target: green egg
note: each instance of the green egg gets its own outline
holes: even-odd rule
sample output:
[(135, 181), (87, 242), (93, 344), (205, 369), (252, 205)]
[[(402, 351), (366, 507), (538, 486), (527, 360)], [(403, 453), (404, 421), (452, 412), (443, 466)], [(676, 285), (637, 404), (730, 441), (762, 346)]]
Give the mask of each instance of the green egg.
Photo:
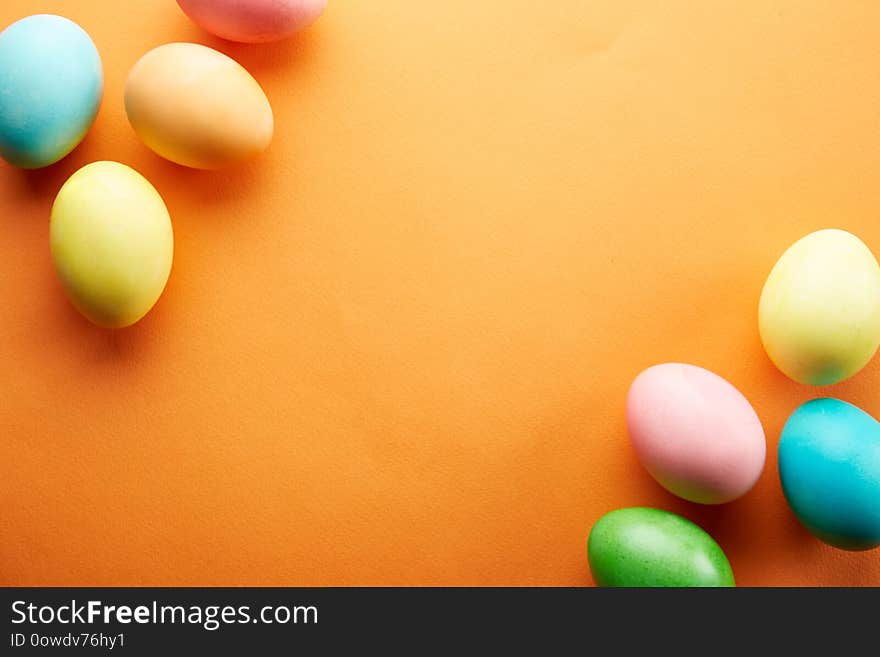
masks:
[(678, 515), (658, 509), (643, 507), (635, 507), (615, 510), (603, 516), (592, 528), (588, 541), (588, 558), (591, 571), (598, 586), (617, 587), (735, 587), (732, 569), (724, 552), (711, 536), (694, 523)]

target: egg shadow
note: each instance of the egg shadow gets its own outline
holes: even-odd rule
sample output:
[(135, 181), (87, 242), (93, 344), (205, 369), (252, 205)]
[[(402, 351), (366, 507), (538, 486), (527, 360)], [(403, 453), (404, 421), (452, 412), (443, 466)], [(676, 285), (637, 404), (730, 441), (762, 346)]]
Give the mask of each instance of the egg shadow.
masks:
[(59, 320), (58, 324), (64, 327), (64, 334), (87, 358), (90, 365), (103, 362), (111, 362), (116, 363), (120, 360), (138, 361), (150, 342), (150, 327), (151, 313), (132, 326), (122, 329), (106, 329), (93, 324), (78, 312), (68, 300), (60, 293), (56, 299), (57, 310), (55, 319)]
[(639, 500), (633, 505), (653, 507), (674, 513), (690, 520), (702, 528), (716, 540), (726, 553), (745, 553), (754, 550), (762, 525), (768, 521), (764, 516), (760, 489), (773, 484), (769, 480), (765, 481), (766, 471), (753, 489), (738, 499), (722, 504), (701, 504), (685, 500), (671, 493), (657, 483), (639, 462), (633, 450), (629, 449), (627, 460), (632, 472), (638, 472), (639, 476), (632, 479), (632, 499)]
[(37, 201), (43, 201), (53, 197), (70, 174), (70, 168), (64, 159), (47, 167), (36, 169), (19, 169), (9, 165), (9, 178), (15, 181), (15, 191), (19, 192), (18, 198)]
[(802, 525), (791, 510), (786, 507), (784, 520), (780, 524), (779, 534), (783, 550), (788, 558), (801, 564), (804, 569), (808, 569), (821, 574), (822, 580), (816, 585), (825, 586), (842, 586), (851, 587), (876, 586), (880, 578), (880, 561), (876, 557), (876, 550), (854, 551), (847, 551), (828, 545), (815, 536)]
[(241, 43), (220, 38), (204, 30), (184, 16), (185, 24), (180, 24), (180, 30), (173, 32), (176, 40), (203, 44), (225, 54), (238, 62), (257, 78), (275, 72), (289, 72), (291, 67), (302, 67), (307, 68), (317, 55), (320, 46), (327, 38), (322, 32), (320, 17), (314, 24), (303, 30), (279, 41), (262, 43)]
[(287, 72), (290, 67), (308, 68), (317, 55), (321, 39), (316, 25), (301, 33), (277, 42), (261, 44), (245, 44), (228, 41), (210, 35), (211, 46), (236, 60), (255, 76), (264, 75), (281, 68)]
[(676, 496), (662, 488), (646, 472), (643, 487), (647, 490), (643, 498), (650, 500), (645, 506), (653, 506), (687, 518), (709, 533), (727, 551), (735, 552), (748, 549), (749, 539), (754, 522), (754, 518), (748, 511), (749, 502), (743, 498), (725, 504), (713, 505), (706, 505), (690, 502)]
[(12, 181), (12, 188), (17, 200), (34, 202), (38, 201), (51, 203), (63, 184), (74, 172), (85, 164), (95, 160), (90, 155), (93, 150), (89, 148), (88, 135), (85, 140), (69, 154), (60, 160), (48, 166), (35, 169), (23, 169), (4, 163), (8, 173), (6, 177)]
[(146, 362), (157, 336), (163, 332), (168, 320), (164, 311), (161, 295), (155, 306), (139, 321), (128, 327), (117, 329), (104, 328), (96, 325), (79, 313), (67, 297), (55, 273), (48, 270), (45, 278), (43, 304), (34, 317), (35, 330), (41, 330), (40, 325), (52, 326), (51, 339), (64, 341), (64, 351), (80, 353), (84, 365), (89, 367), (116, 366), (123, 360), (129, 367)]
[(135, 368), (148, 363), (155, 343), (170, 332), (171, 313), (166, 310), (171, 305), (164, 299), (174, 284), (174, 272), (156, 303), (147, 314), (131, 326), (115, 329), (101, 327), (91, 322), (76, 309), (68, 297), (53, 267), (47, 245), (46, 254), (37, 283), (41, 292), (32, 296), (36, 302), (21, 311), (26, 315), (30, 330), (37, 340), (52, 340), (51, 350), (58, 349), (79, 359), (84, 368), (106, 368), (111, 371), (122, 363), (129, 368)]
[(589, 565), (588, 559), (585, 558), (578, 561), (576, 571), (572, 577), (572, 581), (580, 583), (575, 586), (586, 587), (597, 587), (598, 585), (593, 575)]
[[(144, 147), (143, 152), (136, 157), (137, 163), (136, 167), (157, 189), (166, 201), (187, 205), (198, 204), (216, 205), (227, 203), (236, 198), (245, 198), (251, 195), (269, 179), (267, 169), (271, 164), (266, 162), (267, 156), (263, 154), (250, 161), (237, 164), (221, 170), (203, 170), (186, 167), (169, 161), (153, 153)], [(172, 211), (172, 221), (176, 215)]]

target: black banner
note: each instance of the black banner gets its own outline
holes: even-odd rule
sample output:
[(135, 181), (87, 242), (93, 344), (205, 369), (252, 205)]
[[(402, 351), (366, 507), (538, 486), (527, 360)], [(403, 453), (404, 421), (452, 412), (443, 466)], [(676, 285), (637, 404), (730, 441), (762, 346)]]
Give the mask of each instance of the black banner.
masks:
[(789, 649), (801, 644), (816, 650), (824, 641), (835, 648), (871, 635), (879, 592), (875, 589), (691, 589), (411, 588), (52, 588), (1, 588), (5, 632), (0, 655), (56, 652), (87, 655), (196, 654), (341, 654), (390, 654), (420, 654), (440, 649), (466, 655), (479, 647), (493, 654), (502, 649), (527, 650), (537, 654), (590, 653), (611, 642), (616, 650), (730, 647), (738, 642), (756, 649), (768, 636), (783, 640)]

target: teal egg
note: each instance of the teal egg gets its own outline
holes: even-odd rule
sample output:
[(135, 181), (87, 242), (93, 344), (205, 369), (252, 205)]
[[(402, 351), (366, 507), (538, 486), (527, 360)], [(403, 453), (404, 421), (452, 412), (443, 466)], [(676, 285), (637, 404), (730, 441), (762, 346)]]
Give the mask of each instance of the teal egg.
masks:
[(880, 546), (880, 424), (870, 415), (853, 405), (834, 398), (822, 398), (807, 402), (796, 409), (783, 427), (778, 450), (778, 468), (783, 491), (789, 505), (802, 524), (820, 539), (836, 547), (848, 550), (864, 550)]
[(617, 587), (735, 587), (732, 569), (724, 552), (711, 536), (693, 522), (667, 511), (644, 507), (616, 509), (600, 518), (591, 530), (588, 541), (588, 560), (594, 579), (599, 586)]
[(30, 169), (47, 166), (63, 158), (81, 142), (96, 117), (103, 93), (103, 73), (99, 54), (89, 35), (74, 22), (60, 16), (50, 15), (32, 15), (11, 24), (0, 35), (0, 155), (13, 166)]

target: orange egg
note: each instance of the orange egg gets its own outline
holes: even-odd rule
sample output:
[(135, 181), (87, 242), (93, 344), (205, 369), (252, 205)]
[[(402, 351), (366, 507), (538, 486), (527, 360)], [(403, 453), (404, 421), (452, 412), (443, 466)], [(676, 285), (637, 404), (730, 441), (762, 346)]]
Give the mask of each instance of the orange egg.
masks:
[(187, 43), (170, 43), (158, 47), (145, 54), (134, 66), (129, 74), (125, 89), (125, 108), (130, 123), (142, 141), (160, 156), (182, 165), (203, 169), (217, 169), (246, 160), (264, 151), (270, 143), (273, 132), (273, 114), (267, 97), (255, 79), (238, 63), (224, 54), (202, 45)]

